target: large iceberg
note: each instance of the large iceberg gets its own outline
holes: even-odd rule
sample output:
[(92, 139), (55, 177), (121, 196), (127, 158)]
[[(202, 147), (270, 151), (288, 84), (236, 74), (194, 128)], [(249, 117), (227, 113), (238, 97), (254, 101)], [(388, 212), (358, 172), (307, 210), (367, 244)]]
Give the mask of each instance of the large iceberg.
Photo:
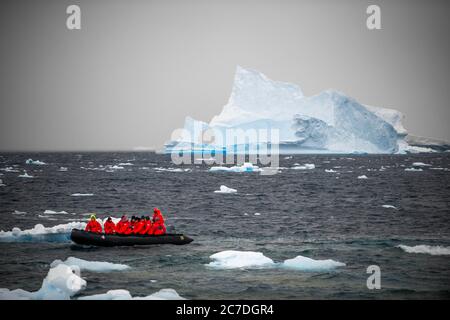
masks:
[[(416, 149), (408, 143), (407, 132), (402, 124), (403, 114), (396, 110), (364, 105), (336, 90), (327, 90), (311, 97), (305, 97), (301, 89), (297, 85), (272, 80), (259, 72), (237, 66), (231, 96), (219, 115), (213, 117), (209, 123), (195, 120), (187, 116), (183, 129), (165, 145), (166, 153), (179, 152), (208, 153), (212, 154), (223, 153), (236, 153), (238, 149), (249, 153), (276, 145), (280, 153), (388, 153), (421, 152), (427, 148)], [(240, 138), (228, 134), (234, 130)]]

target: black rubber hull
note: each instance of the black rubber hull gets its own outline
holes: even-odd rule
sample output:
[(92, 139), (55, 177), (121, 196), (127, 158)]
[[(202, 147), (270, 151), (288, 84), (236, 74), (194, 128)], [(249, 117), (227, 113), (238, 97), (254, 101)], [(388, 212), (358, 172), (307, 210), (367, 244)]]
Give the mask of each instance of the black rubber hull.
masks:
[(71, 240), (76, 243), (82, 245), (105, 246), (103, 247), (122, 246), (147, 245), (164, 244), (170, 244), (181, 245), (188, 244), (194, 240), (182, 234), (149, 235), (111, 235), (87, 232), (83, 230), (73, 229), (71, 233)]

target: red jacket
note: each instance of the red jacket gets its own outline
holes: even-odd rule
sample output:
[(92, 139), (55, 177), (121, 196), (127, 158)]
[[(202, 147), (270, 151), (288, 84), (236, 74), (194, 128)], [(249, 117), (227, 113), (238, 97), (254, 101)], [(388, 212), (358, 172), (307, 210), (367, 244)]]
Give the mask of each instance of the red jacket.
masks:
[(155, 213), (154, 212), (153, 219), (153, 223), (157, 223), (164, 224), (165, 220), (164, 222), (164, 217), (162, 215), (160, 211), (159, 211)]
[(166, 228), (164, 224), (158, 223), (157, 224), (153, 224), (153, 234), (156, 235), (162, 235), (166, 233)]
[(145, 228), (142, 230), (141, 234), (146, 234), (151, 235), (152, 233), (152, 224), (151, 220), (146, 220), (145, 223)]
[(145, 221), (141, 220), (139, 221), (135, 224), (135, 225), (133, 229), (133, 233), (136, 234), (141, 234), (141, 233), (145, 228), (146, 224)]
[(110, 221), (107, 220), (104, 224), (105, 235), (106, 234), (111, 234), (115, 233), (116, 229), (116, 225), (115, 224), (112, 220)]
[(85, 231), (97, 233), (102, 233), (102, 227), (98, 221), (94, 220), (90, 220), (86, 226)]
[(127, 221), (119, 221), (116, 226), (116, 233), (121, 234), (125, 234), (125, 233), (129, 227), (129, 222)]

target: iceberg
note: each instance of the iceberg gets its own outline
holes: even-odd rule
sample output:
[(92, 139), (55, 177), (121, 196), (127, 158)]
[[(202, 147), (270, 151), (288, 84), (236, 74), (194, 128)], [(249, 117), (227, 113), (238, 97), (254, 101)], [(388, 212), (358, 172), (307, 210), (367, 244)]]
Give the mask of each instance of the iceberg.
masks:
[(369, 178), (365, 175), (361, 175), (356, 178), (358, 179), (367, 179)]
[(57, 260), (53, 261), (50, 267), (55, 267), (58, 265), (63, 264), (72, 267), (76, 266), (82, 271), (100, 272), (117, 271), (122, 271), (131, 268), (127, 265), (121, 264), (116, 264), (108, 262), (96, 261), (88, 261), (81, 259), (73, 257), (68, 257), (65, 261)]
[(244, 251), (238, 251), (229, 250), (220, 252), (210, 255), (210, 259), (213, 261), (206, 265), (209, 267), (223, 269), (248, 268), (253, 268), (270, 267), (274, 265), (274, 261), (271, 259), (265, 256), (260, 252)]
[(293, 269), (303, 271), (315, 272), (331, 270), (338, 267), (346, 266), (346, 264), (341, 262), (335, 261), (331, 259), (321, 260), (314, 260), (314, 259), (302, 256), (297, 256), (296, 258), (290, 259), (285, 260), (282, 264), (283, 268)]
[[(186, 117), (182, 133), (165, 144), (165, 153), (179, 152), (200, 153), (211, 155), (223, 153), (239, 153), (239, 150), (249, 154), (256, 153), (262, 148), (277, 145), (280, 153), (292, 154), (297, 153), (369, 153), (380, 154), (430, 152), (433, 148), (441, 151), (450, 148), (450, 144), (431, 139), (410, 137), (402, 122), (404, 117), (402, 113), (393, 109), (365, 105), (337, 90), (326, 90), (314, 96), (306, 97), (298, 85), (272, 80), (260, 72), (237, 66), (232, 89), (228, 102), (219, 114), (213, 117), (209, 123)], [(245, 139), (227, 138), (227, 133), (233, 130), (240, 133)], [(246, 134), (250, 130), (257, 131), (256, 139), (252, 140)], [(274, 136), (268, 134), (260, 135), (258, 130), (269, 132), (275, 130), (279, 133)]]
[(233, 172), (239, 172), (237, 173), (246, 172), (261, 172), (262, 170), (261, 168), (248, 162), (244, 162), (244, 164), (240, 166), (239, 165), (230, 167), (220, 166), (214, 166), (209, 169), (209, 171), (218, 172), (216, 171)]
[(30, 158), (31, 159), (27, 159), (25, 162), (26, 164), (37, 165), (46, 165), (46, 163), (38, 160), (34, 160)]
[(33, 176), (29, 175), (25, 170), (23, 174), (18, 176), (18, 177), (23, 178), (33, 178)]
[(65, 224), (61, 224), (51, 227), (46, 227), (41, 224), (36, 224), (33, 229), (22, 230), (19, 228), (15, 227), (10, 231), (0, 231), (0, 242), (70, 242), (70, 236), (71, 230), (75, 228), (80, 229), (84, 229), (86, 225), (86, 222), (72, 222)]

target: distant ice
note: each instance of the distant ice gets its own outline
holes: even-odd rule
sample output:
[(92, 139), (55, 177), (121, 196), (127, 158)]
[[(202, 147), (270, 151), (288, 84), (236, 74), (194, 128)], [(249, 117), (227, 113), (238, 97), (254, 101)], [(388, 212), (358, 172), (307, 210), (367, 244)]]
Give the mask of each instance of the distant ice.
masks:
[(439, 246), (419, 245), (413, 246), (401, 245), (396, 246), (400, 248), (403, 250), (408, 253), (417, 253), (435, 255), (450, 255), (450, 247)]
[(78, 197), (90, 196), (94, 196), (94, 194), (92, 193), (73, 193), (75, 194), (71, 194), (71, 196)]
[(36, 165), (46, 165), (46, 163), (38, 160), (28, 159), (24, 162), (27, 164)]
[(68, 168), (66, 167), (60, 167), (58, 171), (63, 172), (69, 171), (68, 170)]
[(414, 168), (406, 168), (403, 170), (407, 171), (411, 171), (415, 172), (413, 171), (418, 172), (423, 171), (423, 169), (419, 168), (418, 169)]
[(367, 179), (369, 178), (365, 175), (360, 175), (362, 176), (358, 176), (357, 179)]
[(239, 172), (237, 173), (244, 172), (258, 172), (262, 171), (262, 169), (255, 165), (249, 162), (245, 162), (243, 165), (239, 166), (226, 167), (222, 166), (214, 166), (210, 168), (210, 171), (216, 171), (235, 172)]
[(256, 216), (260, 216), (262, 214), (257, 212), (253, 214)]
[(84, 296), (77, 299), (80, 300), (186, 300), (178, 294), (174, 289), (162, 289), (157, 292), (152, 294), (148, 296), (140, 297), (132, 297), (129, 291), (124, 289), (111, 290), (104, 294), (99, 294), (88, 296)]
[(61, 214), (65, 215), (69, 214), (68, 212), (64, 211), (56, 211), (50, 210), (46, 210), (45, 209), (44, 214), (49, 215), (57, 215)]
[(58, 265), (63, 264), (67, 265), (71, 267), (76, 266), (82, 271), (100, 272), (117, 271), (121, 271), (126, 270), (130, 268), (128, 265), (111, 263), (110, 262), (88, 261), (74, 257), (68, 257), (65, 261), (57, 260), (53, 261), (51, 265), (52, 268)]
[(427, 164), (422, 162), (415, 162), (411, 165), (414, 167), (427, 167), (432, 166), (431, 164)]
[(124, 162), (126, 163), (119, 163), (118, 166), (132, 166), (135, 164), (128, 162)]
[(29, 175), (25, 170), (23, 174), (18, 176), (18, 177), (23, 178), (34, 178), (34, 177), (30, 175)]
[(113, 165), (114, 166), (109, 166), (110, 169), (115, 170), (120, 170), (125, 168), (123, 166)]
[(234, 189), (224, 186), (226, 185), (221, 185), (220, 188), (220, 190), (216, 190), (213, 192), (218, 193), (236, 193), (237, 191), (238, 190)]
[(329, 173), (333, 173), (338, 172), (332, 169), (325, 169), (325, 172)]
[(392, 209), (398, 210), (398, 208), (392, 205), (382, 205), (383, 208)]
[(20, 211), (16, 210), (11, 214), (16, 215), (25, 215), (28, 213)]
[(157, 167), (159, 168), (154, 168), (154, 170), (162, 172), (187, 172), (191, 170), (192, 169), (186, 168), (169, 168)]
[(6, 186), (3, 182), (2, 178), (1, 180), (0, 178), (0, 186)]
[(308, 164), (307, 162), (307, 164), (295, 166), (293, 167), (291, 167), (291, 169), (302, 170), (308, 170), (315, 169), (315, 165), (313, 164)]

